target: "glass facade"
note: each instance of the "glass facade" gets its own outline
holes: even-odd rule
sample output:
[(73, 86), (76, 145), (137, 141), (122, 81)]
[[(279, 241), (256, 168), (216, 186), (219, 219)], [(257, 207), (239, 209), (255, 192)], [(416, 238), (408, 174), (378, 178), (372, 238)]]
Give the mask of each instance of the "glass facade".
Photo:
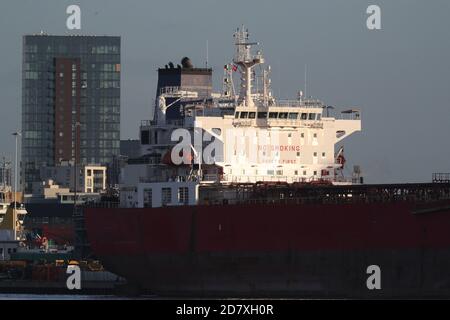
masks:
[[(32, 35), (23, 37), (22, 100), (22, 168), (25, 191), (31, 192), (32, 182), (39, 181), (39, 168), (44, 165), (51, 166), (57, 165), (59, 160), (72, 160), (76, 149), (78, 164), (96, 164), (111, 165), (114, 157), (120, 154), (120, 75), (121, 71), (120, 46), (120, 37), (100, 36), (62, 36)], [(71, 150), (66, 150), (69, 143)]]

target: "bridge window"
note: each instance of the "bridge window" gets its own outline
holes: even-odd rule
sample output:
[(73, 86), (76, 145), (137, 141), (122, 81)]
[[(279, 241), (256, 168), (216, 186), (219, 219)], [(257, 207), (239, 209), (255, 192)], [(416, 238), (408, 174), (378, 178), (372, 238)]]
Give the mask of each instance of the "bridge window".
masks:
[(258, 116), (257, 114), (258, 119), (263, 119), (267, 118), (267, 112), (258, 112)]
[(274, 119), (278, 118), (278, 113), (276, 112), (270, 112), (269, 115), (269, 119)]
[(301, 116), (301, 120), (306, 120), (307, 118), (307, 113), (302, 113)]
[(171, 201), (171, 188), (162, 188), (162, 205), (166, 205), (170, 203)]
[(152, 189), (144, 189), (144, 201), (143, 206), (146, 207), (152, 207)]
[(319, 113), (315, 116), (317, 116), (316, 119), (317, 120), (321, 120), (321, 114)]
[(309, 113), (308, 120), (315, 120), (315, 115), (317, 114), (313, 113)]
[(298, 113), (289, 113), (289, 119), (294, 120), (296, 120), (298, 117)]
[(178, 199), (180, 203), (188, 204), (189, 200), (189, 192), (188, 187), (180, 187), (178, 190)]
[(239, 116), (240, 112), (236, 112), (235, 115), (235, 119), (239, 118)]
[(256, 115), (256, 113), (254, 112), (249, 112), (249, 114), (248, 118), (251, 119), (255, 119)]
[(248, 112), (241, 112), (240, 117), (242, 119), (246, 119), (248, 116)]
[(286, 112), (280, 112), (279, 115), (279, 119), (287, 119), (288, 117), (288, 113)]

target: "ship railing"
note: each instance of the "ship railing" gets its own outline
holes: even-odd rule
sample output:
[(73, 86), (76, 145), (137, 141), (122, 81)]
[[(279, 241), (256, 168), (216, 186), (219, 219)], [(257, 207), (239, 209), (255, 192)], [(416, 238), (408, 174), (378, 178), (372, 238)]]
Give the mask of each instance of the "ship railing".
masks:
[(255, 192), (242, 189), (239, 197), (234, 198), (207, 200), (202, 201), (202, 204), (209, 205), (233, 205), (238, 204), (259, 205), (282, 204), (316, 204), (320, 203), (325, 204), (368, 203), (383, 203), (408, 202), (416, 204), (421, 203), (425, 205), (431, 202), (443, 203), (443, 208), (448, 208), (447, 202), (441, 202), (450, 200), (450, 188), (435, 188), (424, 185), (409, 184), (396, 186), (384, 185), (334, 186), (321, 188), (311, 187), (303, 187), (299, 189), (292, 188), (288, 188), (281, 186), (277, 189), (266, 189), (262, 191), (264, 193), (255, 198)]
[(433, 173), (432, 178), (432, 182), (435, 183), (450, 183), (450, 173)]
[(204, 174), (202, 177), (202, 182), (218, 182), (219, 180), (219, 176), (216, 174)]
[[(150, 127), (167, 127), (171, 126), (176, 127), (184, 126), (185, 124), (185, 120), (183, 119), (171, 119), (169, 120), (165, 120), (167, 121), (163, 124), (158, 124), (158, 122), (154, 120), (141, 120), (140, 128)], [(193, 123), (193, 121), (188, 122), (191, 123)]]
[(116, 201), (102, 201), (98, 202), (93, 202), (87, 203), (83, 206), (85, 207), (92, 208), (119, 208), (120, 206), (120, 202)]
[(319, 177), (315, 176), (305, 177), (297, 177), (277, 175), (274, 176), (270, 175), (253, 175), (255, 176), (247, 175), (231, 175), (227, 174), (229, 175), (224, 175), (222, 180), (223, 182), (242, 183), (270, 182), (300, 183), (317, 182), (338, 182), (357, 183), (359, 179), (351, 177)]
[(180, 90), (180, 87), (178, 86), (164, 86), (166, 87), (161, 87), (160, 90), (159, 94), (162, 95), (169, 95), (178, 94)]
[(323, 103), (319, 100), (276, 100), (275, 104), (271, 107), (292, 107), (311, 108), (321, 108), (323, 107)]
[(153, 120), (141, 120), (141, 125), (139, 126), (143, 127), (147, 127), (152, 126), (157, 124), (157, 122)]

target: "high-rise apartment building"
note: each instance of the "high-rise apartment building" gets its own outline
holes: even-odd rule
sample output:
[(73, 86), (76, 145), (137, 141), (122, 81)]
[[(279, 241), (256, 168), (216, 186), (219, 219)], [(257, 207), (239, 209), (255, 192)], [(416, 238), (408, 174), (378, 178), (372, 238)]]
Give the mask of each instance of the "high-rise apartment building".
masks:
[(40, 166), (56, 166), (62, 161), (71, 161), (75, 158), (79, 165), (93, 164), (110, 165), (113, 161), (114, 156), (119, 155), (120, 147), (120, 75), (121, 71), (120, 46), (120, 37), (106, 36), (54, 36), (40, 34), (23, 36), (22, 101), (22, 175), (25, 191), (30, 193), (33, 182), (39, 181)]

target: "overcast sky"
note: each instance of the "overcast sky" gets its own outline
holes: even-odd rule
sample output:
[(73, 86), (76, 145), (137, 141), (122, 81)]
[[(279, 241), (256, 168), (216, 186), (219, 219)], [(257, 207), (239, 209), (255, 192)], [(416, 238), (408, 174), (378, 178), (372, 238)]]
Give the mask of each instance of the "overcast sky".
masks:
[[(450, 172), (450, 1), (446, 0), (369, 0), (295, 0), (291, 1), (195, 0), (164, 1), (134, 0), (121, 1), (105, 0), (73, 1), (53, 0), (0, 0), (0, 155), (14, 159), (14, 140), (11, 134), (20, 124), (21, 96), (21, 63), (22, 35), (36, 33), (42, 30), (50, 34), (70, 34), (66, 27), (66, 7), (71, 4), (79, 4), (83, 13), (81, 34), (118, 35), (122, 37), (121, 139), (137, 138), (139, 120), (149, 118), (155, 94), (157, 76), (156, 69), (170, 61), (177, 63), (184, 56), (189, 56), (197, 67), (205, 64), (207, 39), (209, 44), (209, 64), (215, 71), (215, 89), (219, 89), (223, 65), (231, 60), (234, 51), (232, 34), (237, 27), (244, 23), (249, 29), (252, 39), (260, 42), (267, 63), (272, 66), (272, 82), (275, 96), (283, 98), (295, 98), (296, 92), (304, 87), (304, 64), (308, 66), (308, 93), (339, 109), (356, 106), (362, 109), (363, 131), (344, 140), (348, 165), (360, 164), (367, 182), (376, 183), (430, 181), (432, 172)], [(371, 3), (381, 6), (382, 31), (369, 31), (366, 26), (366, 9)]]

